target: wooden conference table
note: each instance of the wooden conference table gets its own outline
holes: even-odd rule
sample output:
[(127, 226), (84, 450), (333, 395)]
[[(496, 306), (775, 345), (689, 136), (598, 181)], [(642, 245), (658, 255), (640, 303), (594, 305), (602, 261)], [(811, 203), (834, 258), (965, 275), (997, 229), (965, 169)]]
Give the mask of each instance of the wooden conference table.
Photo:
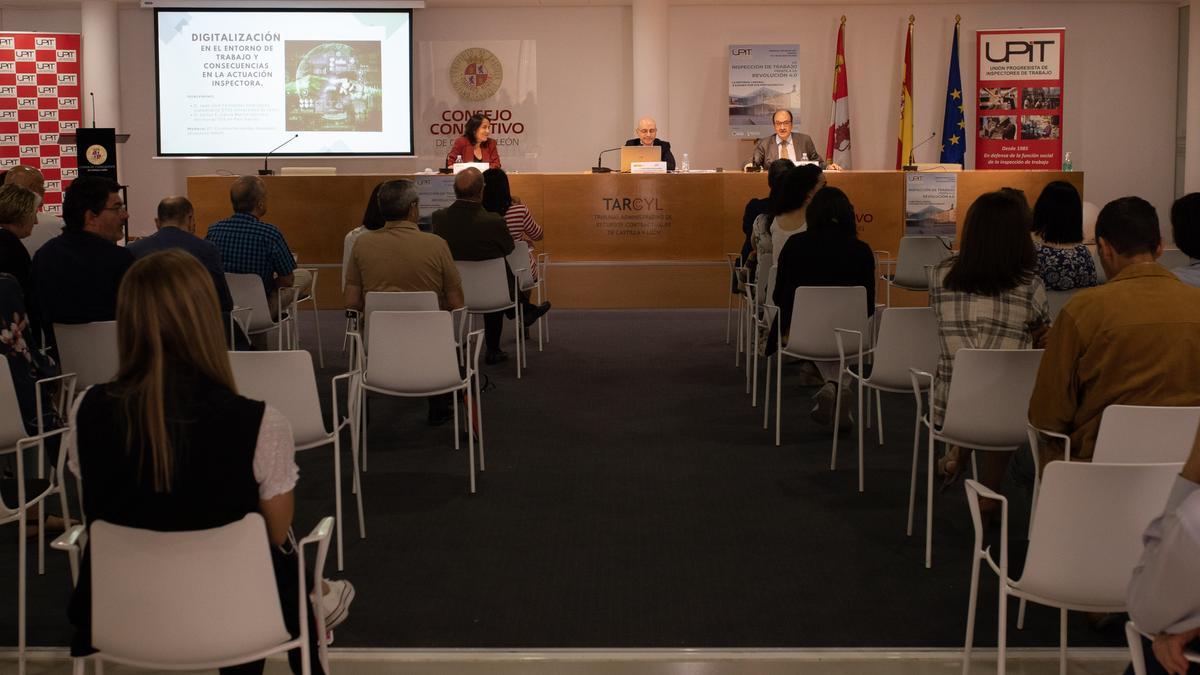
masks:
[[(551, 173), (514, 173), (510, 175), (511, 191), (527, 205), (546, 233), (538, 249), (552, 254), (548, 292), (556, 307), (625, 308), (650, 307), (725, 307), (729, 292), (725, 252), (740, 252), (743, 240), (741, 218), (748, 199), (767, 196), (765, 173), (699, 173), (658, 175)], [(318, 300), (323, 308), (341, 307), (340, 270), (344, 235), (359, 225), (366, 201), (378, 182), (412, 175), (267, 176), (268, 212), (264, 219), (278, 226), (303, 265), (323, 268), (318, 278)], [(875, 249), (895, 252), (904, 229), (905, 173), (894, 171), (826, 172), (828, 184), (843, 189), (857, 208), (860, 237)], [(1083, 193), (1083, 172), (967, 171), (958, 174), (956, 210), (959, 229), (968, 207), (980, 194), (1006, 186), (1023, 190), (1032, 204), (1049, 181), (1070, 181)], [(189, 176), (188, 195), (195, 207), (201, 237), (208, 224), (228, 216), (230, 176)], [(892, 295), (895, 304), (924, 303), (923, 296)]]

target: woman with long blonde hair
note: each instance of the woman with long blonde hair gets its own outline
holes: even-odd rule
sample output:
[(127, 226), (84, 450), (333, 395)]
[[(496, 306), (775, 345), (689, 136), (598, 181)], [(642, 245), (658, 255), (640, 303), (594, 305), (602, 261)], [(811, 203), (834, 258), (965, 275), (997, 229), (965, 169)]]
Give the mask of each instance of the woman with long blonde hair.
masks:
[[(67, 442), (71, 469), (84, 481), (83, 505), (90, 522), (101, 520), (132, 527), (163, 531), (208, 529), (236, 521), (251, 512), (261, 512), (266, 522), (285, 621), (293, 635), (298, 635), (296, 562), (289, 532), (294, 510), (294, 488), (298, 477), (292, 433), (287, 419), (274, 407), (238, 395), (228, 357), (219, 305), (210, 274), (197, 259), (180, 250), (167, 250), (139, 259), (124, 276), (117, 296), (119, 370), (114, 381), (89, 388), (74, 406)], [(78, 627), (73, 653), (90, 653), (90, 574), (85, 563), (70, 608), (72, 622)], [(344, 620), (354, 591), (348, 582), (329, 582), (325, 604), (327, 624)], [(221, 672), (262, 672), (262, 662), (225, 669)], [(300, 672), (299, 649), (288, 654), (294, 672)], [(312, 672), (322, 672), (313, 648)]]

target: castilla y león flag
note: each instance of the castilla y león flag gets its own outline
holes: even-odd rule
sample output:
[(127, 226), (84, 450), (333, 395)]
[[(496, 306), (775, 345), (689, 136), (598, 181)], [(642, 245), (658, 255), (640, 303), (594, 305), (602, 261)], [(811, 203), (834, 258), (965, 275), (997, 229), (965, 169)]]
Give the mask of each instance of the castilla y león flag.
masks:
[(844, 37), (845, 17), (843, 17), (838, 33), (833, 83), (831, 122), (829, 127), (826, 154), (827, 160), (845, 169), (851, 169), (851, 139), (848, 96), (848, 76), (845, 59), (844, 46)]

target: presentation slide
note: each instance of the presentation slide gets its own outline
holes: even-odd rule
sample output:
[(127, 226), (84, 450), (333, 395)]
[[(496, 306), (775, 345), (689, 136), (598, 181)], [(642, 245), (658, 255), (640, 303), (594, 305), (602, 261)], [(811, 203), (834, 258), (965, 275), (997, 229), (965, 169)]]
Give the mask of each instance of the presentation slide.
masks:
[(162, 156), (260, 156), (291, 139), (276, 155), (413, 155), (412, 95), (412, 18), (409, 10), (155, 10), (158, 112), (158, 153)]

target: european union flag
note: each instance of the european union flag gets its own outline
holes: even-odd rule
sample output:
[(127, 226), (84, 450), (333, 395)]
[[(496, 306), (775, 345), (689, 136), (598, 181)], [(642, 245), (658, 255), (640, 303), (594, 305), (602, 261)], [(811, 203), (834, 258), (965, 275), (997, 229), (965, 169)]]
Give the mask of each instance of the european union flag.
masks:
[(950, 60), (941, 146), (940, 163), (951, 163), (964, 164), (966, 153), (966, 141), (968, 137), (965, 120), (965, 99), (962, 89), (958, 54), (959, 50), (959, 30), (957, 16)]

